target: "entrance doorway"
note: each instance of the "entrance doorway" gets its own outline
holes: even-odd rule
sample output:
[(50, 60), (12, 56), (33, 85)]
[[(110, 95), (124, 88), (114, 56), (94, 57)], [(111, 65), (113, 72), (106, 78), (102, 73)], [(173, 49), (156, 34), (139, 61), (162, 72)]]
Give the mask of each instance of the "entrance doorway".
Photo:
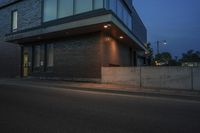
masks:
[(25, 53), (23, 57), (23, 77), (27, 77), (28, 76), (29, 66), (29, 57), (27, 53)]

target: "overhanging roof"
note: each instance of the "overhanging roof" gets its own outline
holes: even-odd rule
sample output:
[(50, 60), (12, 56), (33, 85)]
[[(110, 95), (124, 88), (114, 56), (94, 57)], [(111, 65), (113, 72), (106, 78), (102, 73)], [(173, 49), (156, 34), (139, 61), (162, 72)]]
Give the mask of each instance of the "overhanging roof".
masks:
[(74, 34), (78, 34), (89, 32), (102, 31), (102, 25), (109, 23), (113, 24), (117, 29), (118, 31), (122, 32), (135, 43), (139, 47), (143, 50), (145, 50), (145, 48), (144, 46), (132, 33), (120, 20), (116, 18), (116, 16), (111, 13), (109, 13), (107, 14), (99, 15), (92, 17), (87, 18), (69, 22), (64, 23), (60, 24), (56, 24), (48, 26), (43, 26), (22, 32), (12, 33), (14, 34), (7, 35), (5, 41), (15, 41), (19, 43), (24, 43), (30, 41), (36, 41), (46, 37), (47, 38), (48, 38), (50, 34), (52, 37), (61, 36), (65, 36)]

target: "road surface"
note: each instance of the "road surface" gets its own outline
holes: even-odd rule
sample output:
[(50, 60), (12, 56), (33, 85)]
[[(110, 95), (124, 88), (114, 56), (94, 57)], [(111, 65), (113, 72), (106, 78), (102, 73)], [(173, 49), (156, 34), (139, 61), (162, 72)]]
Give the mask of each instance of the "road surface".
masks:
[(59, 88), (26, 87), (22, 86), (0, 85), (0, 133), (200, 133), (200, 102), (196, 101), (173, 99), (158, 97), (152, 97), (136, 96), (106, 93), (83, 91)]

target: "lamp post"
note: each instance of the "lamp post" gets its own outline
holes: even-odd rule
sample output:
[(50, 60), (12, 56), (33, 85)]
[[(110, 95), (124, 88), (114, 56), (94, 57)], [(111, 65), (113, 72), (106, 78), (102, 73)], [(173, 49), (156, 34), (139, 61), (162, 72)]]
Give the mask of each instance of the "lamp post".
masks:
[(167, 43), (167, 41), (165, 40), (161, 41), (157, 41), (156, 44), (157, 42), (157, 54), (160, 54), (160, 45), (166, 45)]

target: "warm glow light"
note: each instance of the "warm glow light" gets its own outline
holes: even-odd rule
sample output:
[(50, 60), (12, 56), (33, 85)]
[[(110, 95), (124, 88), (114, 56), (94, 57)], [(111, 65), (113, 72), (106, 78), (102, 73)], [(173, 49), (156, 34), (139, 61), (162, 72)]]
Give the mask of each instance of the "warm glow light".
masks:
[(107, 29), (111, 27), (111, 24), (108, 24), (104, 25), (104, 28)]
[(105, 40), (106, 41), (110, 41), (111, 40), (110, 37), (106, 37)]
[(123, 39), (125, 37), (121, 36), (120, 35), (120, 39)]
[(104, 25), (104, 28), (107, 29), (108, 27), (108, 25)]

